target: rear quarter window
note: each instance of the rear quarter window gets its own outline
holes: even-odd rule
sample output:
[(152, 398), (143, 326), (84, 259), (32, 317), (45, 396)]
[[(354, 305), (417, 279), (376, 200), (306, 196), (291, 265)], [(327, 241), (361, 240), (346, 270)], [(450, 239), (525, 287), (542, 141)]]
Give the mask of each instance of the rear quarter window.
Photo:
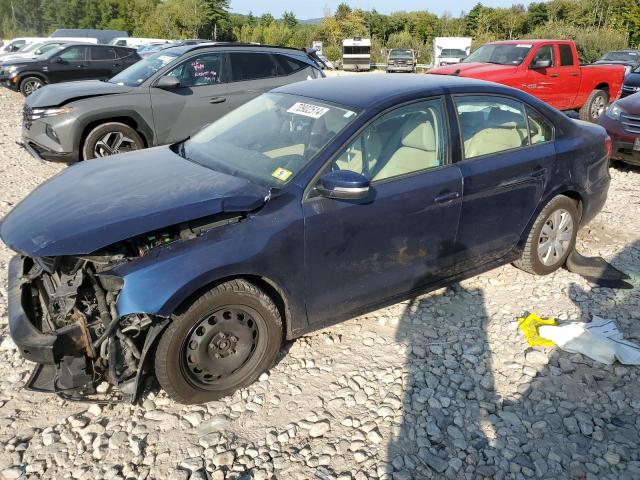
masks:
[(273, 56), (276, 61), (277, 65), (277, 72), (279, 76), (286, 76), (309, 67), (307, 63), (284, 54), (274, 54)]

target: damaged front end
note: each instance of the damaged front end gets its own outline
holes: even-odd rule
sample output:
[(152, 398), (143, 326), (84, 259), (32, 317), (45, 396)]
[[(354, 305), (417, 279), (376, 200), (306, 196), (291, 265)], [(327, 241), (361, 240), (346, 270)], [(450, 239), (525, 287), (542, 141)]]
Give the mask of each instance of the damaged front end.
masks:
[[(23, 357), (38, 364), (26, 385), (27, 389), (56, 393), (68, 400), (121, 401), (135, 401), (145, 367), (145, 357), (154, 340), (169, 320), (142, 314), (119, 317), (116, 305), (117, 294), (122, 287), (121, 278), (103, 274), (111, 265), (111, 259), (104, 257), (83, 257), (32, 258), (18, 255), (13, 258), (9, 267), (9, 325), (12, 337)], [(112, 392), (97, 394), (96, 388), (104, 381), (118, 388)]]

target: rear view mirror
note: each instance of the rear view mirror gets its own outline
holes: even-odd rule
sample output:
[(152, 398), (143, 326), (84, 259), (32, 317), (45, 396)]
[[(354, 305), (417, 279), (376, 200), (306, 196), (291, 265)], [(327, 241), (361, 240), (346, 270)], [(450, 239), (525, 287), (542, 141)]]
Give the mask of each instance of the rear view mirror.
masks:
[(530, 69), (537, 69), (548, 68), (552, 65), (550, 60), (537, 60), (530, 65)]
[(327, 173), (321, 176), (316, 189), (320, 195), (328, 198), (349, 200), (362, 199), (366, 198), (369, 194), (370, 182), (364, 175), (348, 170), (341, 170)]
[(179, 79), (173, 76), (162, 76), (156, 84), (156, 88), (167, 89), (174, 89), (179, 87), (180, 83)]

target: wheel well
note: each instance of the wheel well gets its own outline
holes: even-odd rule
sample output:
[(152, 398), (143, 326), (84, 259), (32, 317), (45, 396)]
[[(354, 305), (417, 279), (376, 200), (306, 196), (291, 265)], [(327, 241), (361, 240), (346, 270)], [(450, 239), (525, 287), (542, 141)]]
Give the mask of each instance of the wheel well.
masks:
[(602, 90), (606, 92), (609, 96), (610, 89), (609, 91), (609, 85), (606, 83), (600, 83), (594, 88), (597, 89)]
[(83, 130), (78, 148), (79, 155), (81, 156), (85, 140), (91, 130), (100, 125), (105, 123), (116, 122), (124, 124), (134, 129), (141, 137), (145, 145), (145, 149), (150, 145), (145, 135), (139, 127), (138, 123), (132, 117), (111, 117), (109, 118), (103, 118), (89, 123)]
[(182, 301), (178, 307), (174, 309), (174, 314), (179, 314), (183, 312), (200, 296), (206, 291), (211, 289), (220, 284), (228, 281), (240, 279), (246, 280), (264, 291), (274, 303), (279, 312), (283, 322), (284, 336), (287, 339), (291, 337), (291, 323), (290, 321), (291, 315), (287, 299), (282, 290), (276, 283), (265, 277), (247, 274), (245, 275), (238, 275), (221, 278), (215, 281), (209, 283), (199, 288)]
[(561, 194), (571, 199), (575, 202), (578, 213), (580, 219), (582, 218), (583, 208), (583, 203), (581, 195), (578, 192), (574, 191), (569, 191), (561, 193)]
[(30, 77), (34, 77), (39, 79), (43, 81), (45, 83), (47, 83), (46, 79), (42, 74), (38, 73), (28, 73), (20, 77), (18, 84), (20, 86), (25, 79)]

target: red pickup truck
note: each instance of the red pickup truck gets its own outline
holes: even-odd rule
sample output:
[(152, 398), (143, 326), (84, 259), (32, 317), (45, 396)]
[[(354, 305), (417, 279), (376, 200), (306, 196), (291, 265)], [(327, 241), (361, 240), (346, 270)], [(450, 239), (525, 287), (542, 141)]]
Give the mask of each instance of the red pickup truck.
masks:
[(619, 97), (624, 76), (624, 67), (619, 65), (580, 65), (576, 48), (572, 41), (552, 40), (518, 40), (493, 42), (480, 47), (460, 63), (429, 70), (430, 74), (454, 75), (476, 78), (504, 84), (526, 91), (560, 110), (578, 110), (581, 119), (593, 122), (602, 114), (608, 103)]

